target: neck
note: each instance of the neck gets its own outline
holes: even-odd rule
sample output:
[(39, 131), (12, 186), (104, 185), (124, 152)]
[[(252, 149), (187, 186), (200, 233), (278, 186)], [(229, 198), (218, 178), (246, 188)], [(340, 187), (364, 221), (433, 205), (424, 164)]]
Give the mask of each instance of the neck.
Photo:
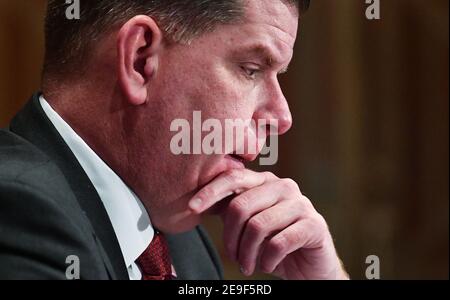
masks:
[(131, 184), (125, 180), (130, 177), (125, 163), (129, 154), (128, 152), (124, 120), (125, 112), (127, 109), (118, 90), (115, 86), (107, 87), (100, 85), (99, 81), (91, 80), (87, 80), (83, 82), (72, 82), (69, 87), (63, 83), (59, 83), (57, 87), (48, 84), (44, 85), (43, 92), (44, 97), (52, 107), (90, 147), (107, 164), (129, 185)]

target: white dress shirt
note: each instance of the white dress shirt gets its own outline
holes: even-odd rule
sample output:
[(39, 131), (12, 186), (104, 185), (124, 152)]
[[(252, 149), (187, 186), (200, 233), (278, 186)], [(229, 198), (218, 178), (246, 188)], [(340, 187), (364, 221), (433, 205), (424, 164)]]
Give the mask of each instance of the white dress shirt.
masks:
[(153, 239), (154, 231), (149, 215), (141, 202), (133, 192), (121, 179), (83, 140), (57, 113), (41, 95), (40, 103), (44, 111), (75, 156), (84, 170), (98, 193), (110, 219), (121, 249), (128, 272), (130, 280), (140, 280), (142, 276), (141, 272), (135, 262), (138, 258), (147, 248)]

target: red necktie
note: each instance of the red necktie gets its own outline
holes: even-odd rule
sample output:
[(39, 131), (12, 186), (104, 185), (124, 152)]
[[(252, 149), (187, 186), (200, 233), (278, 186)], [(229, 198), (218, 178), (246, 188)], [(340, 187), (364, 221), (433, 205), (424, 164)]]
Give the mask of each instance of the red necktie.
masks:
[(167, 242), (162, 233), (155, 233), (153, 240), (147, 248), (136, 261), (137, 265), (141, 268), (142, 274), (142, 280), (169, 280), (173, 279), (172, 272), (172, 267), (170, 258), (169, 254), (169, 250)]

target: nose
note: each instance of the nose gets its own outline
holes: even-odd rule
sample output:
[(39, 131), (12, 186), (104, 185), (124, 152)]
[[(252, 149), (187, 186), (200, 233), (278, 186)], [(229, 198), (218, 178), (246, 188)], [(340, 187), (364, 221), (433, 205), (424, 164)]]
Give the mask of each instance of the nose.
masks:
[(292, 116), (287, 100), (284, 95), (277, 79), (272, 84), (268, 86), (264, 92), (263, 100), (257, 110), (255, 112), (254, 117), (255, 121), (264, 120), (269, 124), (273, 125), (273, 120), (276, 120), (276, 124), (277, 128), (267, 131), (269, 135), (274, 134), (282, 135), (286, 133), (292, 126), (293, 121)]

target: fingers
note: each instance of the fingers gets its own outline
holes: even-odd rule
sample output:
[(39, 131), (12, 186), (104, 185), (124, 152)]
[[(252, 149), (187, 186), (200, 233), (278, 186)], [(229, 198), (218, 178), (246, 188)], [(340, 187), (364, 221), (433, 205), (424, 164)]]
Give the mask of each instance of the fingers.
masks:
[(268, 273), (272, 273), (275, 269), (289, 254), (306, 245), (310, 237), (308, 233), (306, 224), (303, 222), (297, 222), (288, 227), (276, 235), (267, 242), (260, 258), (260, 267), (263, 272)]
[(239, 247), (239, 261), (243, 270), (245, 275), (251, 275), (255, 271), (258, 260), (258, 256), (262, 249), (264, 241), (269, 238), (277, 232), (285, 228), (299, 220), (300, 216), (299, 211), (300, 206), (297, 199), (297, 201), (290, 200), (292, 201), (283, 201), (270, 208), (267, 209), (251, 218), (248, 222), (243, 233)]
[(202, 189), (191, 199), (189, 206), (195, 214), (211, 213), (217, 209), (223, 218), (224, 226), (224, 240), (227, 253), (232, 259), (238, 260), (245, 275), (250, 276), (258, 267), (264, 272), (274, 274), (286, 279), (315, 278), (333, 278), (333, 274), (339, 269), (332, 239), (325, 221), (321, 215), (317, 212), (309, 199), (303, 196), (296, 182), (290, 179), (280, 179), (271, 173), (257, 173), (247, 169), (241, 169), (228, 171), (220, 175)]
[(213, 206), (218, 202), (234, 194), (239, 194), (247, 190), (261, 185), (267, 181), (273, 179), (275, 176), (269, 173), (258, 173), (245, 169), (233, 169), (235, 170), (228, 171), (219, 176), (209, 184), (200, 190), (192, 199), (189, 203), (190, 209), (197, 214), (201, 214)]
[[(266, 243), (260, 258), (260, 267), (263, 272), (268, 273), (273, 273), (279, 264), (290, 254), (303, 248), (304, 250), (313, 249), (321, 246), (326, 230), (326, 223), (317, 217), (318, 218), (307, 219), (301, 220), (291, 225), (274, 236)], [(316, 263), (312, 261), (307, 262), (303, 260), (302, 265)]]
[[(245, 225), (250, 218), (264, 210), (273, 206), (279, 201), (279, 197), (273, 195), (280, 195), (281, 191), (279, 185), (275, 182), (270, 182), (263, 185), (242, 193), (231, 201), (227, 208), (223, 219), (224, 229), (223, 239), (227, 253), (232, 260), (237, 260), (238, 256), (238, 245)], [(273, 192), (270, 193), (266, 192), (269, 190)]]

